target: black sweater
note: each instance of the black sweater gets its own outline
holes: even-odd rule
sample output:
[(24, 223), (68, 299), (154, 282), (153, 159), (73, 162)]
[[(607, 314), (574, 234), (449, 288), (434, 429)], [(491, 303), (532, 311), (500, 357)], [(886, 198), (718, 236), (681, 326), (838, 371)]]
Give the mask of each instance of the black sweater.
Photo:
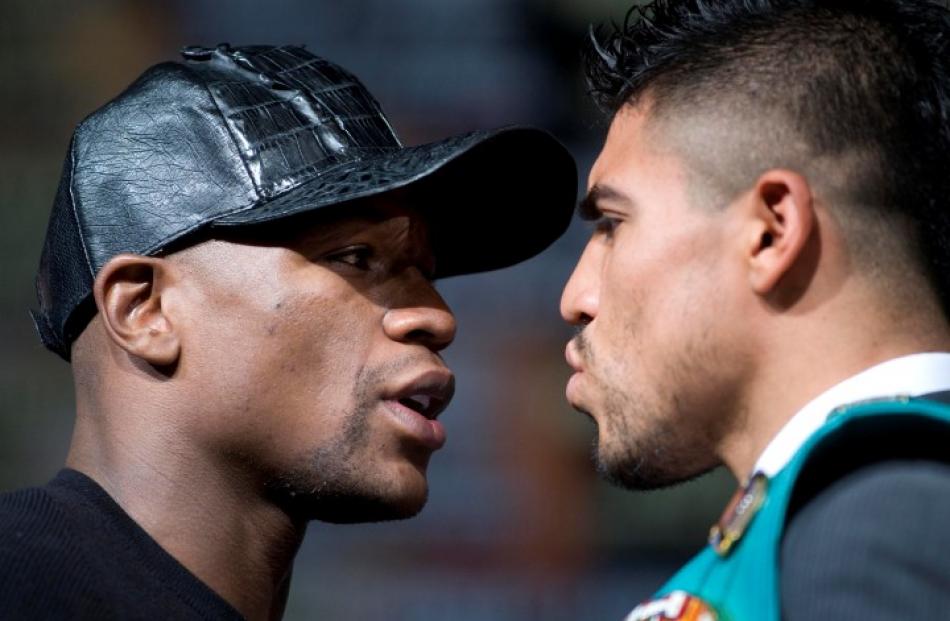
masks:
[(47, 486), (20, 490), (0, 495), (0, 619), (142, 619), (242, 619), (237, 611), (165, 551), (95, 482), (79, 472), (63, 469)]

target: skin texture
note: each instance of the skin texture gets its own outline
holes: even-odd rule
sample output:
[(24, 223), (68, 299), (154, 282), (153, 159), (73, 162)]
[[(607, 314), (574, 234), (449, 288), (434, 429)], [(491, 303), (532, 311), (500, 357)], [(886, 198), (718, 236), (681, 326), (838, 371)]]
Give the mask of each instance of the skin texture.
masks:
[[(715, 214), (690, 208), (684, 190), (684, 172), (673, 157), (656, 153), (632, 141), (618, 139), (636, 119), (626, 115), (619, 117), (590, 178), (605, 218), (588, 245), (565, 292), (566, 312), (574, 323), (581, 323), (579, 312), (596, 319), (575, 339), (571, 354), (591, 371), (572, 379), (568, 392), (571, 401), (594, 417), (598, 424), (598, 464), (604, 475), (637, 488), (661, 487), (714, 466), (706, 425), (684, 425), (691, 413), (705, 403), (721, 401), (713, 393), (717, 379), (706, 375), (733, 368), (713, 337), (719, 328), (715, 321), (722, 313), (709, 312), (708, 304), (724, 276), (721, 263), (706, 260), (718, 253), (722, 235), (710, 226)], [(688, 381), (695, 383), (695, 392), (673, 390)], [(705, 410), (705, 424), (716, 421), (717, 412)], [(596, 288), (585, 284), (603, 281), (599, 296)], [(668, 235), (651, 235), (656, 230), (670, 231)]]
[[(724, 462), (740, 482), (746, 477), (769, 440), (802, 405), (834, 384), (878, 362), (909, 353), (945, 350), (950, 344), (946, 322), (924, 277), (905, 272), (897, 285), (857, 258), (823, 185), (792, 169), (774, 168), (742, 180), (740, 192), (723, 201), (720, 182), (703, 184), (702, 167), (688, 153), (716, 153), (716, 144), (699, 144), (705, 136), (721, 135), (715, 118), (691, 118), (696, 134), (685, 154), (681, 135), (669, 135), (670, 118), (654, 123), (649, 96), (615, 114), (603, 149), (591, 171), (583, 210), (599, 222), (563, 292), (561, 315), (579, 330), (565, 352), (575, 372), (567, 385), (567, 399), (597, 423), (595, 457), (601, 471), (619, 484), (636, 489), (662, 487), (692, 478)], [(915, 306), (907, 308), (893, 290), (915, 291)]]
[(455, 320), (429, 279), (433, 266), (424, 222), (394, 194), (346, 209), (345, 215), (300, 219), (200, 243), (162, 258), (123, 255), (112, 260), (98, 274), (94, 294), (100, 311), (73, 348), (78, 418), (67, 464), (95, 479), (173, 556), (250, 619), (279, 618), (285, 602), (293, 557), (311, 519), (341, 522), (404, 518), (416, 514), (426, 502), (426, 470), (430, 456), (445, 441), (441, 426), (401, 405), (398, 398), (421, 391), (448, 404), (455, 381), (438, 354), (454, 340)]

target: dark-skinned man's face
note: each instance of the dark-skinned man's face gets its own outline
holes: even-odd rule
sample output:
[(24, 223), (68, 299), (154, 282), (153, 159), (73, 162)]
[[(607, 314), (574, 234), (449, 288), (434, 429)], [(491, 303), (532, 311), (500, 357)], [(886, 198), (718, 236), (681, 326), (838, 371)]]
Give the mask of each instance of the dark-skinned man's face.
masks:
[(222, 468), (253, 480), (278, 503), (303, 517), (344, 522), (408, 517), (420, 511), (427, 497), (426, 468), (431, 455), (446, 441), (442, 426), (434, 418), (450, 400), (455, 381), (437, 353), (454, 339), (455, 319), (431, 283), (433, 261), (424, 221), (394, 199), (381, 198), (330, 217), (294, 219), (276, 225), (261, 238), (261, 229), (200, 244), (176, 254), (189, 284), (182, 302), (189, 305), (177, 374), (195, 385), (195, 408), (202, 416), (200, 436), (209, 454), (220, 456)]

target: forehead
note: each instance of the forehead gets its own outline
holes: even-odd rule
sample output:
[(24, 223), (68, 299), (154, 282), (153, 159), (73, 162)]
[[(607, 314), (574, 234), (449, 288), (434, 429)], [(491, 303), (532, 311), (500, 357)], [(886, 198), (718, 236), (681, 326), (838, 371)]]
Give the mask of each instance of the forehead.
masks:
[(623, 105), (617, 112), (611, 122), (604, 145), (590, 172), (588, 183), (589, 188), (622, 174), (623, 169), (631, 167), (643, 160), (647, 153), (645, 137), (648, 119), (648, 111), (642, 106)]
[(663, 134), (662, 125), (651, 118), (649, 109), (646, 104), (623, 106), (614, 116), (603, 147), (590, 172), (588, 183), (589, 188), (608, 187), (634, 198), (640, 194), (671, 190), (684, 182), (684, 163)]

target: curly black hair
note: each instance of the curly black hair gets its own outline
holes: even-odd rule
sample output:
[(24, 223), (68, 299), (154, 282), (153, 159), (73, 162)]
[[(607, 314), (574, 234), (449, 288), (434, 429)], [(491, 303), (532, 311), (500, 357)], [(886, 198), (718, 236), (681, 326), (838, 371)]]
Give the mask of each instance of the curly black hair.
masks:
[[(736, 162), (729, 174), (750, 185), (757, 173), (772, 166), (795, 166), (814, 180), (846, 178), (838, 202), (861, 207), (846, 214), (848, 224), (857, 227), (874, 220), (888, 223), (869, 236), (867, 226), (855, 239), (881, 264), (884, 236), (905, 249), (905, 256), (923, 268), (950, 317), (950, 12), (943, 2), (927, 0), (660, 0), (632, 7), (621, 24), (592, 29), (585, 55), (590, 94), (609, 115), (647, 99), (656, 116), (712, 113), (730, 122), (729, 140), (747, 140), (738, 151), (753, 152), (755, 157)], [(706, 168), (728, 168), (730, 158), (718, 152)], [(832, 172), (835, 162), (850, 158), (850, 167)], [(795, 154), (788, 145), (802, 145)]]

